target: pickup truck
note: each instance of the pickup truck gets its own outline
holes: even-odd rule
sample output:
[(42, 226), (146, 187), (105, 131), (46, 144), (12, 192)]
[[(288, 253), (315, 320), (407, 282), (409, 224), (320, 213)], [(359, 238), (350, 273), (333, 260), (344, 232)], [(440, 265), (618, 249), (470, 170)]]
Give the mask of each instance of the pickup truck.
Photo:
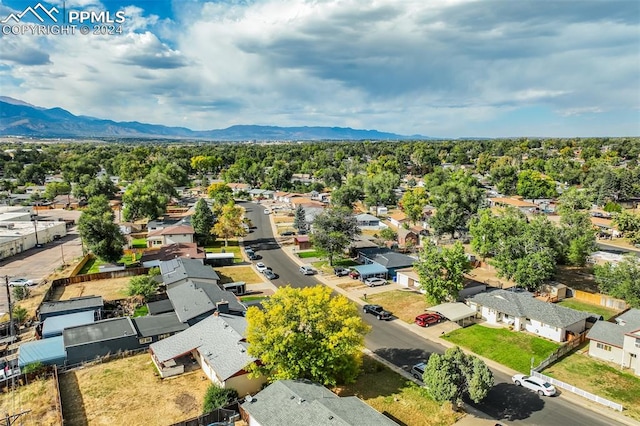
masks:
[(389, 311), (384, 310), (383, 306), (377, 305), (364, 305), (363, 310), (366, 313), (368, 313), (376, 316), (378, 320), (387, 320), (391, 319), (392, 315)]

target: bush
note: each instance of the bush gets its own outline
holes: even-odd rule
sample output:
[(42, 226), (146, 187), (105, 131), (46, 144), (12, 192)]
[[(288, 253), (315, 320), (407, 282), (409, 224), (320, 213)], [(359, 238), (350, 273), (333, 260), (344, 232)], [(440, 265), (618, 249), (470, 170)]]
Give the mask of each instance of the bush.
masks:
[(13, 296), (17, 301), (23, 300), (29, 297), (30, 293), (29, 287), (25, 286), (19, 286), (13, 288)]
[(24, 323), (26, 320), (28, 316), (28, 312), (26, 308), (22, 307), (23, 306), (16, 305), (13, 309), (13, 316), (16, 323), (20, 325)]
[(152, 295), (157, 291), (159, 285), (151, 276), (146, 275), (131, 277), (127, 291), (127, 296), (132, 296), (139, 295), (144, 297), (145, 299)]
[(216, 409), (227, 405), (238, 398), (238, 392), (232, 388), (221, 388), (215, 384), (211, 384), (207, 389), (204, 399), (203, 409), (203, 413), (206, 414)]

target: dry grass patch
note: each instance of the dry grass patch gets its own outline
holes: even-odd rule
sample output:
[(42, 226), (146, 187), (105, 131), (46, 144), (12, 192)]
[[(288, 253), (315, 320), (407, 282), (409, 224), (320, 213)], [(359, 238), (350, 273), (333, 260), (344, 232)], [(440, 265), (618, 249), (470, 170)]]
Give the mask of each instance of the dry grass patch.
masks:
[(357, 280), (350, 280), (349, 282), (345, 282), (343, 283), (337, 284), (338, 287), (343, 289), (346, 290), (351, 290), (365, 287), (365, 286), (361, 281)]
[(223, 267), (216, 267), (216, 271), (220, 278), (220, 283), (224, 284), (234, 282), (244, 282), (248, 284), (263, 283), (264, 279), (250, 266), (227, 266)]
[[(202, 379), (203, 373), (199, 371), (164, 380), (160, 379), (148, 354), (141, 354), (135, 356), (94, 366), (66, 374), (74, 375), (77, 384), (76, 388), (79, 394), (73, 399), (83, 405), (81, 410), (74, 410), (75, 418), (65, 419), (68, 424), (109, 425), (158, 424), (169, 424), (199, 415), (202, 409), (203, 398), (210, 381)], [(70, 395), (66, 395), (65, 400), (70, 400)], [(62, 392), (73, 391), (65, 388)], [(86, 424), (82, 418), (83, 414), (86, 418)]]
[(59, 414), (56, 408), (56, 390), (53, 378), (39, 379), (24, 386), (19, 387), (10, 392), (4, 393), (0, 393), (0, 412), (4, 417), (5, 413), (10, 415), (29, 410), (28, 413), (20, 417), (16, 424), (27, 425), (35, 425), (52, 426), (60, 424)]
[(125, 277), (121, 278), (99, 280), (69, 285), (61, 288), (62, 294), (59, 289), (56, 293), (56, 300), (67, 300), (72, 298), (90, 295), (102, 296), (104, 300), (113, 300), (122, 299), (127, 297), (126, 291), (129, 283), (132, 277)]
[(431, 305), (427, 303), (425, 296), (420, 293), (408, 290), (394, 290), (375, 294), (367, 295), (366, 302), (381, 305), (387, 310), (391, 312), (400, 319), (408, 323), (413, 323), (416, 316), (422, 313)]
[(294, 223), (294, 217), (292, 216), (275, 216), (273, 217), (274, 223), (279, 224), (289, 223), (292, 224)]

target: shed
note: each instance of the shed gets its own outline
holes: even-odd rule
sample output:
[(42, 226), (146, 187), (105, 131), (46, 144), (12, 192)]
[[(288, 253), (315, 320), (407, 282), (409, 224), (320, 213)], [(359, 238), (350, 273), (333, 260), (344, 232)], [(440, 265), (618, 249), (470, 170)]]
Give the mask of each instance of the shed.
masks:
[(300, 250), (304, 250), (311, 249), (312, 247), (310, 240), (308, 235), (301, 235), (294, 237), (294, 244), (297, 245)]
[(101, 296), (84, 296), (61, 301), (51, 301), (42, 303), (38, 311), (38, 317), (40, 321), (44, 321), (46, 318), (78, 312), (82, 312), (86, 311), (97, 312), (97, 317), (100, 318), (102, 309), (104, 304)]
[(548, 294), (553, 300), (564, 300), (567, 296), (567, 286), (563, 284), (554, 282), (547, 284), (543, 285), (542, 288), (543, 292)]
[(223, 290), (228, 291), (234, 294), (239, 295), (244, 295), (246, 292), (246, 283), (244, 282), (233, 282), (231, 283), (223, 284)]
[(51, 338), (28, 342), (26, 342), (20, 345), (18, 355), (18, 366), (21, 368), (33, 363), (39, 362), (45, 365), (54, 365), (63, 366), (66, 359), (66, 354), (62, 335)]
[(215, 266), (229, 266), (233, 265), (234, 261), (234, 253), (206, 253), (206, 255), (204, 263), (208, 265)]
[(108, 355), (140, 348), (137, 332), (130, 317), (122, 317), (100, 321), (90, 324), (68, 328), (63, 331), (64, 345), (67, 355), (67, 362), (72, 365), (91, 360)]
[(466, 320), (475, 317), (477, 311), (474, 309), (461, 302), (454, 303), (445, 303), (434, 306), (427, 309), (430, 311), (436, 312), (440, 314), (452, 322), (456, 322), (463, 326), (464, 326)]
[(388, 269), (379, 264), (375, 263), (371, 263), (371, 264), (355, 266), (351, 268), (354, 269), (360, 274), (360, 280), (364, 281), (366, 278), (373, 277), (379, 277), (386, 278), (388, 273)]
[(164, 299), (159, 301), (149, 302), (147, 304), (149, 315), (157, 315), (173, 311), (174, 309), (170, 299)]
[(43, 323), (42, 334), (44, 339), (62, 335), (64, 329), (76, 326), (93, 323), (95, 319), (93, 310), (75, 313), (47, 318)]
[(146, 345), (171, 336), (188, 328), (190, 326), (179, 321), (175, 312), (169, 312), (163, 314), (138, 317), (132, 319), (133, 322), (138, 332), (139, 342), (142, 345)]

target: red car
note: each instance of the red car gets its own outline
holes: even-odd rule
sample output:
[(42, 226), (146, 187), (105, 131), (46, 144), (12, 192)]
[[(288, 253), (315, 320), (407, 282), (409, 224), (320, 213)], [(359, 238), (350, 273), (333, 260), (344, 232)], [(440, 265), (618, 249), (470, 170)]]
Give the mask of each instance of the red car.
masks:
[(442, 322), (444, 319), (442, 316), (436, 313), (425, 313), (417, 316), (415, 319), (416, 324), (422, 327), (429, 327), (430, 325)]

